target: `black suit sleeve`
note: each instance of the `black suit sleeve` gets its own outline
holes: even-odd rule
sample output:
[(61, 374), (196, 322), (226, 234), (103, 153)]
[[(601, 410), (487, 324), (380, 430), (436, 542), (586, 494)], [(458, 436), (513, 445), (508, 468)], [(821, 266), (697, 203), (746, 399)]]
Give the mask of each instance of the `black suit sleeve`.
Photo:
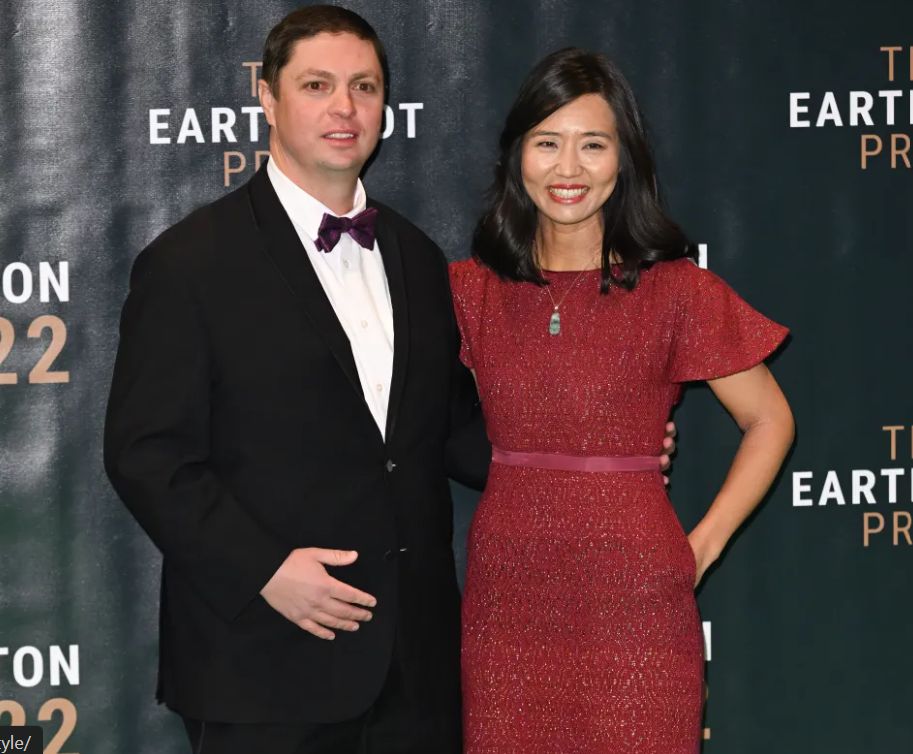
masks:
[(491, 456), (491, 446), (487, 436), (473, 376), (469, 370), (461, 363), (456, 363), (453, 372), (453, 386), (451, 398), (451, 428), (446, 447), (445, 463), (448, 476), (461, 484), (479, 491), (483, 490), (486, 483)]
[[(452, 293), (450, 297), (452, 352), (450, 411), (450, 431), (445, 451), (445, 468), (449, 477), (462, 484), (476, 490), (483, 490), (486, 483), (491, 457), (491, 445), (487, 435), (476, 385), (472, 372), (459, 360), (460, 344), (460, 335), (452, 305)], [(444, 275), (449, 295), (450, 285), (446, 260), (441, 253), (444, 264)]]
[(104, 443), (105, 468), (117, 492), (170, 564), (177, 569), (224, 620), (232, 620), (259, 592), (291, 550), (265, 531), (241, 506), (209, 464), (211, 368), (203, 319), (176, 251), (182, 251), (157, 242), (138, 257), (131, 276), (131, 288), (121, 316), (121, 335), (107, 412)]

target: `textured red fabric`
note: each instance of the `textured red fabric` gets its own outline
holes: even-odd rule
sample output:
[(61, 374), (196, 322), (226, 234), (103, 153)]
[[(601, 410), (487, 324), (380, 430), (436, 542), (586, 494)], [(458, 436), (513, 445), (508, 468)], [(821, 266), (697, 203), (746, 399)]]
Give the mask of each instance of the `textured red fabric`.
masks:
[[(694, 557), (657, 472), (569, 472), (494, 464), (469, 535), (467, 580), (463, 606), (463, 680), (466, 753), (574, 754), (695, 754), (699, 749), (703, 669), (701, 628), (693, 591)], [(757, 365), (777, 347), (788, 331), (754, 311), (718, 277), (686, 260), (660, 263), (645, 271), (634, 291), (615, 290), (599, 295), (599, 271), (548, 273), (554, 300), (560, 302), (561, 333), (551, 336), (548, 326), (554, 305), (545, 290), (532, 284), (507, 282), (472, 260), (451, 265), (451, 279), (462, 344), (461, 359), (475, 371), (489, 434), (494, 445), (505, 450), (603, 456), (660, 454), (665, 424), (683, 381), (721, 377)]]

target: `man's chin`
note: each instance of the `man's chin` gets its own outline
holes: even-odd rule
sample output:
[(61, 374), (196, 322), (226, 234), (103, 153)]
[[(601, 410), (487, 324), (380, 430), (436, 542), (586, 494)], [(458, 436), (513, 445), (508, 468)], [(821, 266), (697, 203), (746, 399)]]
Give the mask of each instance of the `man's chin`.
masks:
[(320, 162), (320, 168), (329, 174), (339, 175), (340, 174), (353, 174), (358, 175), (361, 171), (368, 158), (353, 158), (343, 159), (328, 159)]

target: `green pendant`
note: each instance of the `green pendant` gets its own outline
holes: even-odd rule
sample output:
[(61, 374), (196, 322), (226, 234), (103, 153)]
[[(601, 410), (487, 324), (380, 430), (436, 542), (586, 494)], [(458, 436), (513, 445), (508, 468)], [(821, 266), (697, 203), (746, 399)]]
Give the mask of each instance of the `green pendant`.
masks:
[(549, 331), (550, 335), (554, 336), (560, 334), (561, 326), (560, 314), (556, 309), (551, 316), (549, 323)]

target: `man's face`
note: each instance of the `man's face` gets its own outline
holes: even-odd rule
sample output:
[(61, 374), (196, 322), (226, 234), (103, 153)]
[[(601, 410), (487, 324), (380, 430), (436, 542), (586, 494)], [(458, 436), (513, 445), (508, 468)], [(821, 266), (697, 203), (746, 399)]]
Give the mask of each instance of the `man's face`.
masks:
[(270, 148), (278, 165), (292, 180), (313, 193), (328, 181), (354, 180), (375, 148), (379, 139), (383, 112), (383, 73), (372, 43), (349, 33), (321, 33), (295, 43), (288, 63), (280, 70), (277, 90), (274, 95), (265, 81), (259, 81), (259, 94), (266, 118), (271, 127)]

